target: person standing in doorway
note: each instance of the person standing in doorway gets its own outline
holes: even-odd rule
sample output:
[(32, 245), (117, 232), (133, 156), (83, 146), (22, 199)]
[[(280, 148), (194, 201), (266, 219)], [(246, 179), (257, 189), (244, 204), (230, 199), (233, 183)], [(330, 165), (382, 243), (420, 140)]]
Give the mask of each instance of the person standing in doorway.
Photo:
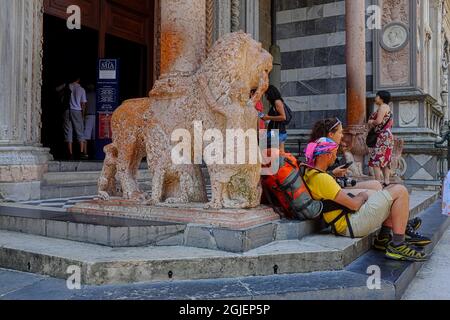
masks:
[(375, 148), (370, 148), (370, 156), (369, 167), (373, 167), (376, 180), (381, 181), (386, 188), (390, 183), (390, 176), (391, 172), (390, 169), (391, 161), (394, 145), (394, 137), (391, 130), (394, 123), (391, 109), (389, 105), (391, 98), (391, 94), (387, 91), (381, 91), (376, 94), (375, 102), (377, 106), (376, 112), (371, 115), (368, 124), (370, 129), (374, 128), (377, 136), (377, 140)]
[(68, 156), (70, 160), (73, 160), (73, 130), (75, 130), (76, 137), (80, 145), (80, 154), (86, 154), (86, 142), (84, 136), (84, 115), (86, 107), (87, 101), (86, 92), (80, 84), (81, 78), (79, 77), (74, 77), (69, 85), (71, 93), (69, 104), (69, 108), (65, 111), (64, 118), (64, 126), (65, 140), (67, 144), (68, 152)]

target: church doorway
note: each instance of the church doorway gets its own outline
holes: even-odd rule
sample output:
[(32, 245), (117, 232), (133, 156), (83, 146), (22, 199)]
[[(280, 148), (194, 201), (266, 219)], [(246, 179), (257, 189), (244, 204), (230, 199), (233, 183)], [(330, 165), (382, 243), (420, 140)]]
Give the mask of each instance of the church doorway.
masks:
[(94, 30), (87, 28), (83, 28), (80, 30), (71, 30), (67, 29), (65, 20), (48, 15), (44, 15), (43, 81), (42, 90), (42, 142), (44, 146), (51, 149), (51, 153), (56, 160), (64, 159), (66, 148), (64, 141), (63, 120), (64, 109), (59, 100), (58, 87), (69, 81), (69, 79), (75, 73), (81, 77), (83, 87), (90, 83), (95, 83), (98, 52), (98, 33)]
[[(120, 59), (120, 67), (119, 104), (127, 99), (147, 96), (149, 91), (153, 84), (154, 56), (154, 29), (155, 4), (153, 0), (133, 1), (125, 3), (120, 3), (110, 0), (62, 0), (58, 1), (50, 0), (44, 0), (43, 78), (42, 91), (42, 146), (49, 148), (55, 160), (65, 160), (67, 155), (66, 145), (64, 141), (63, 120), (64, 109), (58, 99), (57, 88), (64, 84), (74, 73), (81, 77), (82, 85), (85, 89), (90, 84), (95, 84), (97, 76), (97, 63), (99, 58)], [(68, 30), (67, 25), (66, 7), (74, 4), (80, 6), (82, 14), (82, 28), (78, 30)], [(74, 151), (80, 150), (74, 145)], [(91, 150), (90, 154), (96, 153)]]

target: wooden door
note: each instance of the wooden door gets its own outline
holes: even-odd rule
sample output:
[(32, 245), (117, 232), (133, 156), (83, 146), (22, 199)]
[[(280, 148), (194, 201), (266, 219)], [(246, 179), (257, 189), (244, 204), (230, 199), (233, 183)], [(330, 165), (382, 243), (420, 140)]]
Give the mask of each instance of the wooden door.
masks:
[(81, 25), (97, 30), (99, 33), (98, 54), (100, 59), (105, 56), (105, 48), (106, 34), (108, 34), (143, 45), (147, 47), (147, 70), (147, 82), (151, 88), (153, 83), (154, 51), (155, 36), (154, 32), (155, 0), (129, 0), (125, 1), (121, 0), (44, 0), (44, 7), (45, 13), (63, 19), (68, 19), (67, 8), (72, 5), (78, 5), (81, 10)]

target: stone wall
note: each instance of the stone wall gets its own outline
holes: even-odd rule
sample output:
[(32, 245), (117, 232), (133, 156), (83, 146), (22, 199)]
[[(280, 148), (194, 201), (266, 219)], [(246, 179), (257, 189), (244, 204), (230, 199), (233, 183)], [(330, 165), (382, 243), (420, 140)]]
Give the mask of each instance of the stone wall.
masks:
[(0, 88), (0, 192), (9, 200), (21, 200), (40, 199), (40, 180), (48, 168), (49, 150), (41, 147), (41, 110), (42, 54), (43, 0), (17, 0), (4, 2), (0, 11), (0, 62), (1, 67)]
[[(281, 49), (282, 57), (281, 90), (287, 102), (295, 112), (295, 120), (291, 127), (291, 135), (310, 129), (316, 120), (332, 116), (336, 116), (345, 121), (346, 97), (345, 30), (345, 1), (322, 0), (312, 1), (299, 1), (279, 0), (277, 4), (277, 41)], [(368, 31), (367, 36), (367, 90), (372, 92), (372, 49), (371, 45), (372, 35)]]

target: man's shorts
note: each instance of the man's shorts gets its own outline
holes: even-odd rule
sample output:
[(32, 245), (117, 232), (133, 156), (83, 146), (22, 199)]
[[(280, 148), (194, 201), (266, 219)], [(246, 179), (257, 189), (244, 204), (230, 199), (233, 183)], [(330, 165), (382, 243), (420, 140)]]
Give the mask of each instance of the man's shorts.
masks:
[[(382, 190), (372, 195), (364, 205), (355, 213), (350, 215), (350, 223), (353, 229), (354, 236), (358, 238), (364, 237), (374, 232), (381, 227), (384, 222), (389, 218), (391, 209), (393, 203), (393, 199), (390, 193), (386, 190)], [(346, 236), (350, 238), (350, 233), (347, 228)]]
[(73, 130), (75, 130), (77, 141), (81, 142), (85, 142), (84, 135), (84, 121), (82, 111), (71, 110), (67, 110), (64, 115), (64, 126), (65, 142), (69, 143), (73, 143)]

